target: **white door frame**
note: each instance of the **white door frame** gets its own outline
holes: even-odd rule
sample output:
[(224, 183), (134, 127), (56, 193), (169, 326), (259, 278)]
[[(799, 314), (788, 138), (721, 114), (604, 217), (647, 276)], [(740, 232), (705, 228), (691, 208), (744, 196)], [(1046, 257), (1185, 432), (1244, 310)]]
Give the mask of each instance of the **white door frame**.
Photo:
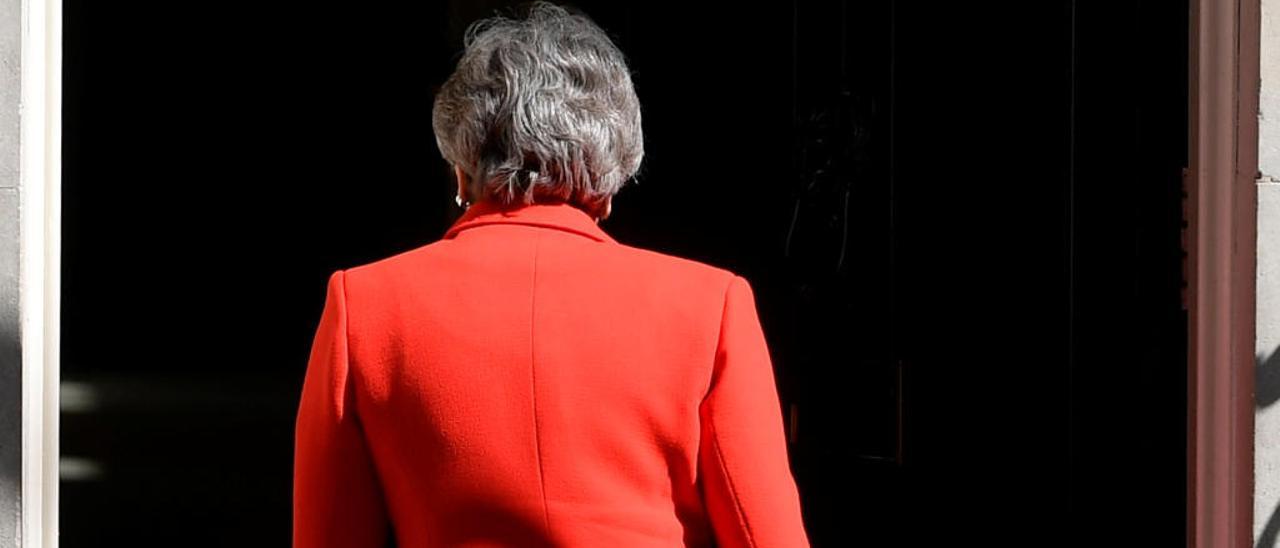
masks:
[(20, 536), (17, 545), (23, 548), (56, 548), (58, 543), (59, 383), (61, 204), (61, 130), (62, 0), (21, 0), (21, 30), (19, 194), (20, 220), (19, 301), (22, 366), (22, 459)]

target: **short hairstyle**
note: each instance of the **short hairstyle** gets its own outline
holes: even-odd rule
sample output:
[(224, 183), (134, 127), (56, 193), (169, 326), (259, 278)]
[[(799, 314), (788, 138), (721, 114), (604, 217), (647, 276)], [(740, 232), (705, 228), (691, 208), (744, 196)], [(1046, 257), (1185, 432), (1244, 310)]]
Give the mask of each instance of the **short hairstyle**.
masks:
[(468, 194), (474, 198), (492, 198), (503, 204), (565, 200), (597, 217), (603, 214), (604, 202), (637, 173), (643, 156), (643, 139), (640, 108), (625, 57), (605, 32), (586, 16), (546, 2), (534, 2), (523, 20), (498, 15), (472, 23), (464, 33), (464, 50), (455, 69), (434, 98), (432, 125), (438, 146), (445, 160), (462, 169), (469, 179)]

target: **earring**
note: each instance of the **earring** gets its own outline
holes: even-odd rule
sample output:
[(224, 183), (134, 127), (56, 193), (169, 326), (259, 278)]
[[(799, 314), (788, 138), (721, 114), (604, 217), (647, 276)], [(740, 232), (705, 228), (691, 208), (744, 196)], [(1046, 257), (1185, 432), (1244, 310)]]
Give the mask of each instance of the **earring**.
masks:
[(464, 201), (460, 193), (455, 196), (455, 201), (457, 205), (465, 210), (469, 207), (470, 203), (469, 201)]

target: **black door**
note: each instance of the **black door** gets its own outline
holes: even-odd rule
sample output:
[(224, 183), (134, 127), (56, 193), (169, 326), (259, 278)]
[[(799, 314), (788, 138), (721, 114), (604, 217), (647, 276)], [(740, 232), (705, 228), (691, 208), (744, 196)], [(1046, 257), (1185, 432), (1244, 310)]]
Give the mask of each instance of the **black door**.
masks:
[[(776, 367), (793, 466), (814, 546), (922, 546), (975, 540), (984, 545), (1175, 546), (1185, 530), (1186, 320), (1181, 304), (1182, 167), (1186, 156), (1187, 3), (1126, 0), (1084, 7), (1068, 1), (937, 5), (871, 0), (746, 4), (581, 2), (627, 53), (644, 111), (647, 153), (638, 184), (622, 191), (605, 226), (618, 240), (731, 268), (751, 280)], [(438, 2), (389, 6), (142, 6), (72, 1), (66, 3), (63, 374), (73, 391), (63, 415), (62, 541), (64, 545), (287, 545), (294, 408), (327, 273), (435, 240), (458, 212), (429, 125), (431, 93), (450, 71), (466, 24), (512, 2)]]

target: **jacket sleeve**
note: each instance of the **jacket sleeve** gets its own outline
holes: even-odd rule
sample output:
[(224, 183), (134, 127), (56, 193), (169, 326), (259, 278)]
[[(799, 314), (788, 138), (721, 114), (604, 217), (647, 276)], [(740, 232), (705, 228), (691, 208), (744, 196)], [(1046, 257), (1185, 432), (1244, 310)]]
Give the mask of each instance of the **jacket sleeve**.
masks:
[(296, 418), (293, 482), (293, 547), (300, 548), (340, 547), (347, 548), (383, 547), (388, 539), (390, 526), (372, 461), (354, 405), (348, 353), (345, 289), (345, 271), (339, 270), (330, 275), (323, 311), (313, 339)]
[(700, 406), (701, 433), (699, 463), (704, 498), (715, 535), (721, 547), (785, 548), (808, 547), (809, 543), (802, 521), (798, 492), (789, 466), (780, 403), (768, 348), (756, 310), (753, 291), (745, 278), (735, 275), (728, 285), (710, 387)]

